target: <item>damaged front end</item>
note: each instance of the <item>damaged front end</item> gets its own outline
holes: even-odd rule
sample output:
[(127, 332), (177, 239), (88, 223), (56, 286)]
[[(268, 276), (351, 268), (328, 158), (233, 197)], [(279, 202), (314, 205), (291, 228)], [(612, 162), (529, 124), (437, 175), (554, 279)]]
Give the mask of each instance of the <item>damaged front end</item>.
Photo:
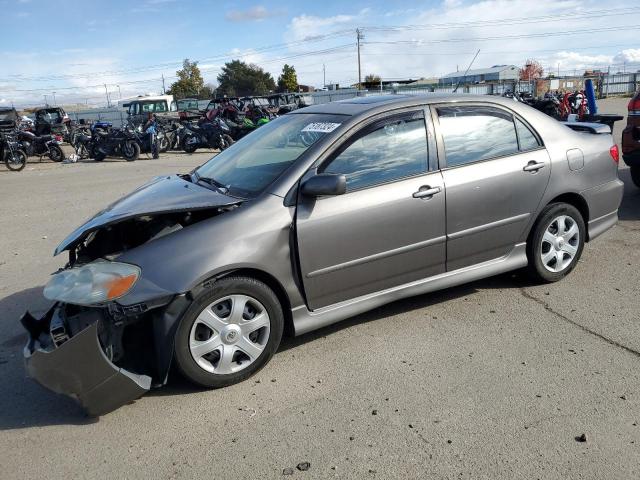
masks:
[(165, 291), (133, 263), (118, 262), (118, 257), (141, 246), (168, 236), (237, 207), (238, 200), (198, 186), (179, 176), (158, 178), (103, 210), (65, 239), (54, 253), (69, 250), (69, 263), (55, 274), (45, 288), (45, 297), (56, 302), (46, 314), (37, 319), (27, 312), (20, 321), (30, 335), (24, 353), (28, 375), (50, 390), (76, 398), (91, 417), (102, 415), (138, 398), (151, 388), (165, 384), (173, 352), (175, 331), (182, 315), (190, 303), (189, 293)]
[(27, 312), (20, 320), (29, 333), (29, 340), (24, 349), (25, 361), (28, 375), (45, 387), (57, 393), (68, 395), (78, 400), (90, 416), (100, 416), (140, 397), (151, 388), (151, 376), (133, 373), (113, 363), (113, 344), (109, 344), (105, 350), (104, 342), (110, 342), (101, 313), (97, 310), (79, 315), (67, 317), (65, 306), (56, 304), (40, 319), (36, 319)]

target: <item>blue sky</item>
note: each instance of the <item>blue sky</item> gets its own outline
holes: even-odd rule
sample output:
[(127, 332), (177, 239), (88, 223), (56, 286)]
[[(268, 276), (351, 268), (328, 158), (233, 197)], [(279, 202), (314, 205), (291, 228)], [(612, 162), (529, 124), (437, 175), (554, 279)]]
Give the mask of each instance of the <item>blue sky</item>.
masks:
[[(260, 65), (276, 77), (285, 62), (295, 65), (300, 83), (322, 86), (324, 63), (327, 80), (345, 85), (357, 82), (355, 28), (363, 27), (362, 74), (375, 73), (386, 79), (432, 77), (465, 68), (478, 48), (481, 52), (473, 67), (512, 63), (520, 66), (529, 58), (538, 59), (546, 68), (570, 73), (592, 67), (637, 70), (640, 66), (640, 40), (637, 35), (640, 13), (635, 0), (601, 2), (588, 0), (453, 0), (417, 2), (389, 0), (292, 2), (187, 0), (91, 1), (0, 0), (3, 22), (0, 34), (0, 104), (31, 105), (41, 103), (45, 94), (50, 101), (55, 90), (57, 103), (86, 103), (92, 106), (104, 103), (104, 83), (113, 98), (160, 91), (162, 74), (169, 84), (183, 58), (199, 59), (206, 81), (215, 84), (218, 71), (225, 61), (236, 58)], [(568, 30), (576, 33), (563, 35)]]

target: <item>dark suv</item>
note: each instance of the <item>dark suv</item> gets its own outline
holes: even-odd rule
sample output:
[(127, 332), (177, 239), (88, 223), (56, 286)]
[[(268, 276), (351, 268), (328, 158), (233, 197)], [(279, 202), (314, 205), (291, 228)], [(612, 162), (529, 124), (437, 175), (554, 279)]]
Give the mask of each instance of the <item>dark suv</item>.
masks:
[(640, 90), (633, 96), (628, 105), (628, 112), (627, 125), (622, 134), (622, 155), (624, 161), (630, 168), (632, 180), (636, 186), (640, 188)]

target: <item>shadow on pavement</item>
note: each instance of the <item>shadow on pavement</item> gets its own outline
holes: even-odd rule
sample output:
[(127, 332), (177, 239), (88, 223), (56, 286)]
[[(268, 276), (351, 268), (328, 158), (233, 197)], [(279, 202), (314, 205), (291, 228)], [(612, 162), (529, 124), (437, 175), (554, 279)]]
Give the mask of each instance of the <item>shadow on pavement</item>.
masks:
[[(7, 320), (4, 326), (2, 336), (5, 340), (0, 344), (0, 375), (3, 380), (3, 394), (0, 398), (0, 430), (5, 430), (65, 424), (74, 425), (84, 425), (94, 423), (99, 419), (86, 417), (82, 409), (71, 399), (64, 396), (55, 394), (41, 387), (27, 377), (22, 362), (22, 348), (26, 341), (26, 335), (21, 330), (18, 319), (28, 307), (34, 313), (43, 313), (48, 307), (48, 303), (42, 296), (42, 286), (21, 291), (0, 300), (0, 311), (3, 319)], [(358, 324), (381, 320), (392, 316), (470, 295), (481, 289), (494, 288), (519, 288), (522, 284), (522, 279), (516, 274), (508, 274), (441, 291), (401, 300), (299, 337), (283, 339), (278, 352), (283, 352)], [(172, 370), (166, 387), (148, 392), (148, 396), (182, 395), (202, 392), (206, 390), (193, 385)]]
[(631, 221), (640, 220), (640, 188), (636, 187), (631, 180), (630, 169), (625, 168), (618, 171), (619, 177), (625, 184), (625, 191), (619, 211), (619, 217), (620, 221)]

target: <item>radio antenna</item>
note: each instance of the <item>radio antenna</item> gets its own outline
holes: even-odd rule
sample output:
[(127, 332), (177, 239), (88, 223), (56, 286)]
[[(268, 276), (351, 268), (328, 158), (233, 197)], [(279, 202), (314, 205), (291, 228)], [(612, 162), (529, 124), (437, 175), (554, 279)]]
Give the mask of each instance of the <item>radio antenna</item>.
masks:
[[(478, 50), (470, 63), (467, 68), (462, 78), (466, 77), (467, 74), (472, 65), (480, 52), (480, 49), (478, 49)], [(453, 93), (456, 93), (460, 83), (460, 81), (459, 79), (453, 91)]]

